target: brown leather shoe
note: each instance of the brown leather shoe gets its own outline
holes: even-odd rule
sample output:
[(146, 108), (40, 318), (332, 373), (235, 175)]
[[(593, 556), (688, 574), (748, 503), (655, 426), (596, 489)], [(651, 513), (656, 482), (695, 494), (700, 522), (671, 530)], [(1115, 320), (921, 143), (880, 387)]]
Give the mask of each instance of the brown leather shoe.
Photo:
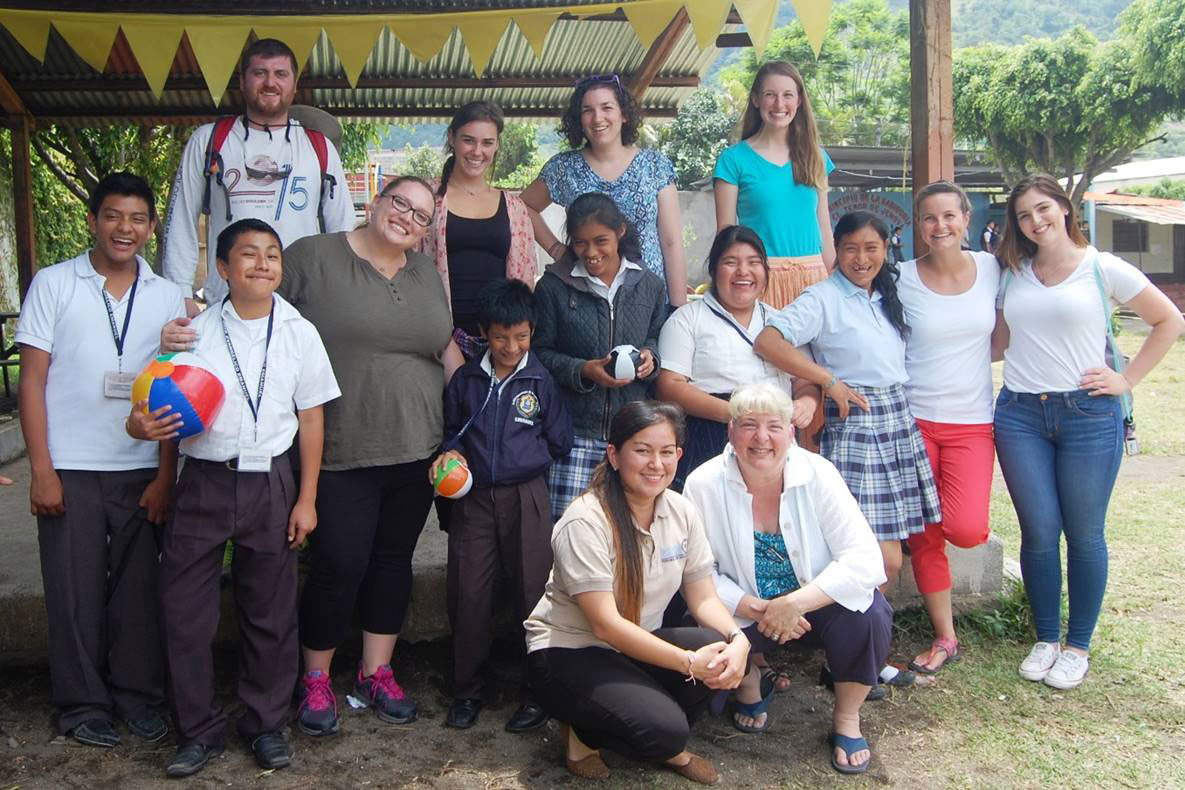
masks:
[(669, 762), (665, 764), (669, 769), (694, 782), (707, 785), (713, 785), (719, 782), (720, 775), (709, 760), (689, 752), (690, 759), (686, 764), (676, 765)]
[(603, 780), (609, 778), (609, 770), (598, 752), (579, 760), (572, 760), (567, 755), (567, 747), (570, 731), (569, 725), (565, 723), (560, 726), (560, 738), (564, 756), (565, 766), (568, 772), (580, 778), (596, 780)]

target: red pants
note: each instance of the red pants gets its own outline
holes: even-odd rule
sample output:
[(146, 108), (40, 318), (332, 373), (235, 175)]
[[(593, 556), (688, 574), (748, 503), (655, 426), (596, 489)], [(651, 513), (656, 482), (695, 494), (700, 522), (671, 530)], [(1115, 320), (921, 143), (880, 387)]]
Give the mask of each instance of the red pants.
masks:
[(917, 419), (938, 488), (943, 518), (942, 524), (927, 524), (924, 532), (912, 534), (908, 539), (915, 581), (920, 592), (926, 594), (949, 589), (952, 584), (945, 548), (947, 541), (961, 548), (969, 548), (985, 543), (989, 535), (989, 504), (994, 462), (993, 424), (962, 424), (940, 423)]

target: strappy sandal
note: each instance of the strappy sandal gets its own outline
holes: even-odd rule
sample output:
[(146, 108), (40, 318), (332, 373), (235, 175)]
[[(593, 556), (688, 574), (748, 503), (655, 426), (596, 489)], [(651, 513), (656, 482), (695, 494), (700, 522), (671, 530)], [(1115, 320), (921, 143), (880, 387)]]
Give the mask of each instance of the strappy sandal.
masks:
[[(767, 683), (774, 693), (782, 694), (788, 692), (791, 687), (792, 679), (789, 673), (783, 670), (778, 670), (767, 664), (759, 667), (763, 688), (764, 689)], [(778, 686), (779, 682), (784, 680), (787, 685), (783, 688)]]
[[(958, 661), (962, 658), (958, 648), (958, 639), (940, 637), (935, 639), (932, 643), (925, 662), (920, 663), (915, 660), (909, 662), (909, 669), (919, 674), (928, 675), (935, 675), (947, 665)], [(929, 665), (934, 658), (935, 652), (942, 650), (946, 656), (942, 663), (932, 669)]]
[[(773, 696), (773, 691), (768, 692), (761, 699), (752, 703), (744, 703), (734, 699), (732, 703), (733, 712), (732, 717), (733, 726), (738, 730), (747, 734), (763, 734), (770, 728), (771, 718), (767, 712)], [(754, 719), (763, 713), (767, 715), (764, 722), (761, 726), (743, 725), (737, 720), (737, 716), (744, 716)]]
[[(831, 754), (831, 765), (837, 771), (843, 774), (862, 774), (866, 772), (871, 761), (871, 751), (867, 740), (863, 737), (854, 738), (836, 733), (832, 733), (829, 737), (829, 741), (832, 747)], [(869, 759), (858, 765), (852, 765), (850, 761), (854, 753), (868, 749), (870, 755)], [(835, 748), (841, 749), (848, 760), (848, 764), (840, 764), (836, 759)]]
[(563, 722), (560, 726), (560, 739), (563, 752), (566, 770), (575, 776), (586, 779), (601, 780), (609, 778), (609, 770), (598, 752), (578, 760), (573, 760), (568, 757), (567, 747), (570, 731), (570, 726)]

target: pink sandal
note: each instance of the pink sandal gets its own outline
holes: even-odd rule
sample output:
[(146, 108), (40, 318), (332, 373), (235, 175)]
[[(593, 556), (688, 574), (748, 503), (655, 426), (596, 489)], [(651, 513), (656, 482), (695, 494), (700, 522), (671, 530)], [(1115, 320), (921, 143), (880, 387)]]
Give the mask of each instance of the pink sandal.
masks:
[[(961, 658), (958, 647), (958, 640), (949, 638), (937, 638), (932, 643), (926, 662), (920, 664), (915, 660), (909, 661), (909, 668), (917, 673), (927, 675), (935, 675), (948, 664), (956, 662)], [(937, 650), (941, 650), (947, 655), (941, 664), (934, 668), (928, 666)]]

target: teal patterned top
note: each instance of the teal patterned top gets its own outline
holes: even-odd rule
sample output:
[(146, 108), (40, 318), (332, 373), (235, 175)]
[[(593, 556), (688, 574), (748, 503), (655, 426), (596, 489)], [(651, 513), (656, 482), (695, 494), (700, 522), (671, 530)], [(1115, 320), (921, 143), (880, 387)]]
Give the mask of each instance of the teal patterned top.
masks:
[(794, 571), (781, 533), (770, 534), (754, 531), (754, 556), (757, 587), (761, 598), (768, 600), (791, 592), (801, 587)]

